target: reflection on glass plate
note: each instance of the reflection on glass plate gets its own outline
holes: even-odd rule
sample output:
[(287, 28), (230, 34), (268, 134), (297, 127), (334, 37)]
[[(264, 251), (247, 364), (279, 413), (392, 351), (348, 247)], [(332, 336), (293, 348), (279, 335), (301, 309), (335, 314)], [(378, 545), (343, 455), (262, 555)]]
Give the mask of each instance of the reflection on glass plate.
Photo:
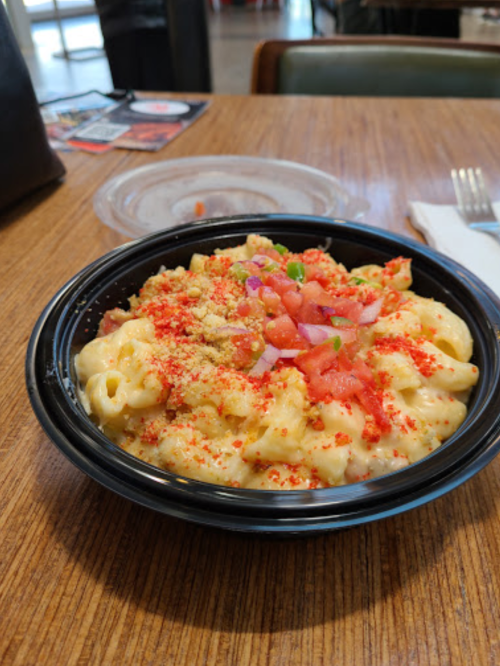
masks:
[(129, 171), (119, 175), (104, 184), (95, 195), (94, 206), (96, 213), (105, 224), (133, 238), (199, 219), (246, 214), (287, 213), (317, 215), (359, 220), (370, 206), (366, 200), (353, 196), (332, 176), (324, 172), (295, 162), (240, 156), (201, 156), (164, 161)]

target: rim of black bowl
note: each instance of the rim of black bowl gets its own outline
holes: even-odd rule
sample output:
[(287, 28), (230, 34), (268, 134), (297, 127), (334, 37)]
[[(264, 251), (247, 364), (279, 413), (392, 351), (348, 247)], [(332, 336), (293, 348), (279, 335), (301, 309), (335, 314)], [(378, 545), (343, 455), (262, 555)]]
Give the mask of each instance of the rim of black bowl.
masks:
[[(40, 315), (29, 342), (26, 360), (26, 382), (33, 410), (50, 439), (80, 469), (107, 488), (135, 502), (165, 514), (204, 525), (235, 530), (286, 535), (340, 529), (398, 514), (430, 501), (454, 489), (488, 464), (500, 450), (500, 300), (475, 276), (455, 262), (419, 242), (373, 227), (338, 219), (296, 215), (249, 215), (200, 221), (153, 234), (125, 244), (90, 264), (60, 289)], [(138, 460), (109, 441), (88, 418), (78, 399), (73, 359), (76, 352), (94, 336), (102, 312), (125, 302), (165, 262), (172, 268), (187, 261), (194, 251), (204, 252), (244, 242), (248, 233), (260, 233), (297, 250), (318, 246), (326, 247), (336, 259), (346, 263), (376, 263), (402, 255), (412, 258), (415, 292), (445, 302), (467, 322), (474, 339), (474, 361), (480, 368), (480, 380), (471, 397), (467, 418), (458, 431), (436, 451), (405, 469), (371, 480), (329, 489), (282, 491), (237, 489), (200, 482), (165, 471)]]

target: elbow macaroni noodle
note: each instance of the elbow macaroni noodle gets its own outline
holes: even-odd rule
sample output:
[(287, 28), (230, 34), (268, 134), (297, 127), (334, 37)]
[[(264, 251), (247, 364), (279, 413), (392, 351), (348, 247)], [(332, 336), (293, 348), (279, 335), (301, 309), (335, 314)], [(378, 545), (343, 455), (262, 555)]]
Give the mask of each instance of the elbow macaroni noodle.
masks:
[(107, 436), (126, 451), (148, 463), (183, 476), (221, 485), (275, 490), (331, 487), (373, 478), (402, 468), (427, 456), (456, 431), (466, 416), (468, 394), (478, 379), (478, 369), (470, 363), (472, 340), (467, 325), (444, 305), (412, 293), (410, 261), (398, 257), (384, 266), (365, 266), (349, 271), (323, 251), (311, 249), (297, 255), (261, 236), (250, 235), (244, 245), (219, 251), (212, 256), (193, 255), (189, 271), (181, 267), (152, 276), (130, 301), (130, 311), (115, 309), (105, 314), (97, 337), (84, 347), (75, 359), (83, 406)]

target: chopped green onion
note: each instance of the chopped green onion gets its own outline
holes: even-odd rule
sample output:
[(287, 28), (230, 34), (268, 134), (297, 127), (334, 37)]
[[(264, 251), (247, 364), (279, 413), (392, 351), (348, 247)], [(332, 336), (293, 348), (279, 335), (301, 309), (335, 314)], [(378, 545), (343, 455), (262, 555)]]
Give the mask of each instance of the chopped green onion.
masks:
[(231, 272), (238, 281), (244, 282), (249, 277), (250, 273), (243, 267), (241, 263), (235, 262), (231, 267)]
[(288, 248), (287, 248), (281, 244), (278, 243), (273, 245), (274, 249), (281, 255), (283, 255), (288, 252)]
[(344, 317), (333, 316), (329, 319), (331, 319), (332, 326), (337, 327), (339, 327), (354, 326), (354, 322)]
[(335, 336), (335, 337), (331, 339), (335, 351), (339, 351), (340, 347), (341, 347), (342, 343), (340, 336)]
[(287, 266), (287, 276), (296, 281), (300, 282), (304, 282), (305, 276), (305, 267), (303, 263), (299, 262), (290, 262)]
[(358, 277), (353, 276), (351, 279), (353, 281), (358, 285), (365, 284), (377, 289), (382, 289), (382, 285), (376, 282), (365, 279)]
[(268, 272), (273, 272), (279, 269), (279, 265), (276, 262), (272, 261), (271, 262), (266, 265), (266, 266), (262, 268), (263, 271)]

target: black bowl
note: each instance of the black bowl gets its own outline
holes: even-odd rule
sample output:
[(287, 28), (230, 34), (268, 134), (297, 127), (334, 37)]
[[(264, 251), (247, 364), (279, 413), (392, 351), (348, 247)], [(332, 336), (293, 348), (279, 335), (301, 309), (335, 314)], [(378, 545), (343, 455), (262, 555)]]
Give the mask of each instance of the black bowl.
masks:
[[(76, 466), (111, 490), (154, 510), (201, 524), (242, 531), (287, 534), (339, 529), (397, 514), (423, 504), (457, 487), (491, 461), (500, 448), (500, 361), (499, 350), (500, 302), (478, 278), (456, 263), (421, 244), (390, 233), (345, 221), (303, 216), (261, 215), (219, 219), (186, 225), (151, 235), (121, 246), (84, 269), (56, 294), (38, 319), (29, 344), (26, 364), (27, 386), (34, 411), (49, 437)], [(89, 419), (77, 397), (74, 355), (95, 335), (101, 315), (111, 307), (128, 307), (127, 298), (163, 265), (172, 268), (188, 264), (193, 252), (212, 253), (214, 249), (243, 243), (248, 233), (261, 233), (297, 252), (320, 244), (349, 268), (370, 263), (380, 263), (401, 255), (413, 258), (414, 289), (418, 294), (441, 301), (466, 321), (474, 339), (474, 362), (480, 368), (480, 379), (471, 397), (468, 415), (460, 429), (441, 447), (418, 463), (380, 478), (331, 489), (287, 491), (268, 491), (230, 488), (197, 481), (158, 469), (137, 459), (110, 442)]]

